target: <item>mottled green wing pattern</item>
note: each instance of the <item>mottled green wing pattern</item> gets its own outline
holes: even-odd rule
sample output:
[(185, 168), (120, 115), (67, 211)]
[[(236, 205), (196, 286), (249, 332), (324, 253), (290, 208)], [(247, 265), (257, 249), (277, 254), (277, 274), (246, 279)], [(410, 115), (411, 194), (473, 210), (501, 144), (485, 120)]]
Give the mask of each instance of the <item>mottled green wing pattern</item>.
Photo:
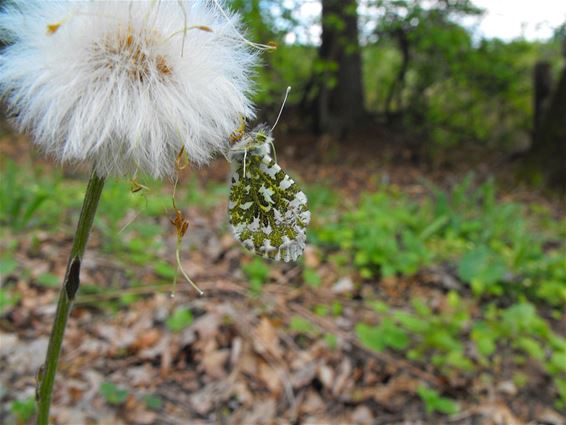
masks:
[(235, 236), (248, 250), (261, 256), (279, 261), (294, 261), (303, 253), (306, 241), (306, 229), (310, 219), (310, 213), (307, 207), (307, 198), (297, 185), (266, 152), (266, 146), (246, 151), (244, 155), (239, 155), (233, 161), (234, 170), (232, 176), (229, 203), (229, 220)]

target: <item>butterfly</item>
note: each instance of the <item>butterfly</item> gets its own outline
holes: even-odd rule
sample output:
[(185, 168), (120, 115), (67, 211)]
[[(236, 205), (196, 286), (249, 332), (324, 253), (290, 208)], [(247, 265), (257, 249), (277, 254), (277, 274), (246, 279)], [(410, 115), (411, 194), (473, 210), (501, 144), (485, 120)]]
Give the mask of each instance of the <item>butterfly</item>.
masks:
[(273, 143), (272, 129), (263, 123), (248, 132), (242, 131), (235, 137), (229, 152), (229, 159), (232, 164), (232, 171), (228, 210), (229, 220), (233, 233), (246, 249), (261, 256), (278, 261), (294, 261), (303, 254), (306, 242), (306, 230), (310, 220), (310, 212), (307, 206), (307, 198), (296, 183), (276, 162), (269, 154)]

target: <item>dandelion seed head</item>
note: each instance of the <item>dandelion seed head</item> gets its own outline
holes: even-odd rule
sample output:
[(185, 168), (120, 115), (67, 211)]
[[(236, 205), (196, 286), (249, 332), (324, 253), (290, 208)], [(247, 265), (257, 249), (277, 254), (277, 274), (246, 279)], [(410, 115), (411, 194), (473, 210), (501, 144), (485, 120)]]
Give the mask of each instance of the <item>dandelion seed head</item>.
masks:
[(99, 175), (132, 175), (137, 171), (160, 177), (174, 174), (176, 156), (183, 147), (191, 161), (198, 164), (207, 162), (215, 153), (225, 151), (230, 136), (245, 118), (254, 116), (250, 100), (251, 78), (258, 57), (242, 39), (238, 15), (222, 13), (217, 4), (204, 1), (62, 1), (14, 0), (0, 12), (0, 36), (10, 43), (0, 54), (0, 90), (14, 123), (19, 130), (29, 132), (34, 142), (61, 162), (93, 162)]

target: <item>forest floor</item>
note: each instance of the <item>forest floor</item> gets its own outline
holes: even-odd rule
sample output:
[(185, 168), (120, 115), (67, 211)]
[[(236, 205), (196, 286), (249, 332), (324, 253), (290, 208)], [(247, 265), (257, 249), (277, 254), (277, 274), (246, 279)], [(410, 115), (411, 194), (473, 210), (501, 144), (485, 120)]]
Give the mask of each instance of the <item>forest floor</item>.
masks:
[[(417, 342), (406, 342), (407, 332), (394, 327), (383, 337), (392, 341), (379, 349), (364, 341), (359, 323), (383, 323), (386, 314), (417, 310), (415, 299), (423, 300), (440, 321), (430, 326), (450, 327), (462, 310), (470, 317), (458, 332), (469, 335), (472, 319), (495, 295), (473, 295), (451, 262), (428, 263), (412, 272), (375, 273), (335, 258), (342, 252), (316, 241), (308, 245), (302, 262), (295, 264), (272, 264), (247, 255), (229, 233), (226, 216), (228, 163), (219, 159), (207, 168), (191, 170), (181, 179), (177, 201), (191, 223), (181, 254), (183, 267), (206, 295), (200, 297), (181, 277), (174, 288), (176, 233), (170, 221), (171, 184), (150, 183), (151, 191), (142, 196), (130, 193), (128, 184), (110, 183), (83, 262), (82, 286), (66, 332), (53, 401), (53, 424), (345, 424), (527, 424), (566, 425), (549, 370), (527, 356), (512, 365), (505, 360), (515, 351), (506, 342), (484, 362), (474, 354), (473, 342), (463, 341), (462, 352), (474, 362), (472, 370), (465, 362), (447, 370), (434, 360), (435, 346), (416, 358)], [(24, 221), (12, 216), (12, 223), (1, 222), (2, 312), (0, 316), (0, 422), (9, 425), (33, 420), (35, 376), (44, 359), (60, 281), (64, 273), (86, 174), (82, 169), (61, 168), (41, 160), (25, 138), (5, 133), (0, 142), (3, 172), (8, 173), (7, 157), (14, 161), (19, 190), (8, 195), (17, 198), (26, 185), (53, 190)], [(461, 152), (462, 158), (415, 166), (413, 152), (396, 147), (394, 141), (381, 149), (370, 141), (343, 146), (328, 140), (298, 134), (285, 136), (294, 142), (277, 141), (280, 164), (312, 189), (322, 218), (313, 215), (314, 227), (335, 220), (337, 215), (355, 209), (363, 196), (389, 188), (417, 202), (430, 196), (432, 184), (449, 189), (473, 169), (481, 181), (495, 171), (502, 175), (498, 200), (544, 208), (555, 225), (563, 214), (560, 204), (525, 186), (511, 184), (495, 159), (490, 163)], [(561, 305), (545, 307), (536, 306), (557, 339), (566, 337), (566, 316), (560, 314)], [(548, 240), (550, 251), (562, 244), (557, 236)], [(321, 199), (327, 196), (339, 199), (331, 208)], [(499, 299), (506, 306), (514, 306), (506, 292)]]

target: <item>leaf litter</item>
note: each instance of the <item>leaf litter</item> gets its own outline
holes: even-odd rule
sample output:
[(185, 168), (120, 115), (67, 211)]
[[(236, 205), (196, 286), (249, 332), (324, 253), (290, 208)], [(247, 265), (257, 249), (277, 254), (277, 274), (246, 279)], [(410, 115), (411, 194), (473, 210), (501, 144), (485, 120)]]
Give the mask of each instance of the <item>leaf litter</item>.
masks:
[[(302, 284), (300, 265), (272, 265), (259, 294), (251, 294), (240, 266), (250, 261), (223, 229), (225, 205), (221, 203), (209, 211), (191, 207), (189, 216), (198, 240), (198, 251), (190, 250), (183, 265), (206, 294), (200, 298), (188, 287), (178, 284), (174, 300), (169, 297), (170, 283), (159, 284), (150, 264), (133, 266), (126, 276), (123, 260), (97, 249), (102, 237), (95, 229), (84, 265), (83, 281), (101, 290), (81, 291), (67, 329), (54, 393), (52, 415), (54, 424), (303, 424), (516, 424), (539, 423), (564, 424), (563, 418), (543, 401), (531, 403), (528, 413), (513, 400), (513, 387), (496, 393), (493, 385), (482, 386), (469, 376), (462, 383), (435, 376), (433, 368), (407, 360), (402, 353), (391, 351), (377, 353), (362, 346), (355, 336), (354, 325), (369, 312), (353, 276), (342, 276), (324, 261), (315, 247), (306, 247), (305, 266), (319, 271), (322, 281), (318, 287)], [(33, 235), (8, 233), (3, 245), (14, 240), (19, 268), (2, 278), (2, 284), (14, 286), (21, 299), (0, 316), (0, 371), (1, 423), (16, 423), (9, 407), (14, 400), (33, 397), (36, 373), (44, 358), (58, 288), (37, 285), (36, 279), (47, 272), (62, 277), (65, 261), (61, 253), (67, 252), (71, 242), (65, 228)], [(440, 269), (412, 278), (383, 278), (381, 290), (392, 304), (404, 305), (416, 293), (442, 302), (445, 293), (435, 285), (455, 285), (451, 270)], [(423, 383), (456, 396), (462, 401), (460, 413), (449, 417), (426, 413), (416, 392)], [(373, 172), (371, 168), (349, 172), (344, 185), (353, 185), (357, 194)], [(313, 314), (316, 305), (330, 305), (338, 298), (344, 310), (335, 316)], [(189, 309), (192, 315), (177, 327), (167, 326), (167, 319), (179, 308)], [(170, 261), (174, 247), (173, 235), (169, 235), (168, 248), (159, 253), (161, 260)], [(336, 175), (335, 168), (320, 166), (313, 178)], [(137, 297), (123, 306), (114, 302), (124, 294)], [(127, 283), (133, 274), (143, 284), (130, 288)], [(110, 283), (124, 282), (123, 287), (106, 290)], [(211, 172), (222, 174), (222, 165)], [(332, 345), (324, 337), (332, 334)], [(538, 372), (527, 370), (530, 377)]]

